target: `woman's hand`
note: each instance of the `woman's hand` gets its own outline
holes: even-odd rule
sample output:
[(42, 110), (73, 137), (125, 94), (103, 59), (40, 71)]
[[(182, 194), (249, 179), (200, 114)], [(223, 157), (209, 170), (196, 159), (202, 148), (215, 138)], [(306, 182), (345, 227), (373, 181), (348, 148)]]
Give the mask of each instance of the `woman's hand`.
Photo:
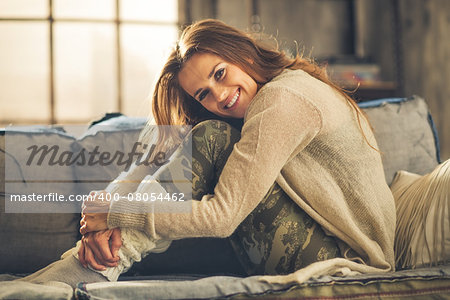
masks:
[(122, 245), (120, 228), (111, 229), (88, 233), (82, 237), (82, 242), (78, 252), (79, 261), (85, 268), (89, 265), (96, 270), (106, 270), (106, 267), (116, 267), (119, 260), (118, 251)]
[(99, 231), (108, 229), (107, 224), (107, 216), (109, 211), (110, 199), (106, 191), (92, 191), (88, 200), (83, 201), (82, 208), (82, 218), (80, 222), (80, 233), (84, 235), (89, 232)]

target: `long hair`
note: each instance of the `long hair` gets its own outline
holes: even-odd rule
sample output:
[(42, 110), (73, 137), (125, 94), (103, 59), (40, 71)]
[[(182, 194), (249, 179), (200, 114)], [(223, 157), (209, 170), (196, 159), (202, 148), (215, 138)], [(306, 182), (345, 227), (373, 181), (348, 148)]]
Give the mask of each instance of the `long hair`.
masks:
[[(312, 60), (304, 57), (298, 53), (293, 59), (275, 47), (256, 39), (247, 33), (214, 19), (206, 19), (188, 26), (184, 29), (176, 46), (171, 53), (161, 72), (154, 89), (152, 100), (152, 112), (156, 125), (195, 125), (201, 121), (218, 117), (206, 110), (203, 106), (184, 91), (179, 84), (178, 75), (184, 64), (196, 53), (204, 52), (218, 55), (226, 61), (236, 65), (248, 74), (261, 86), (270, 81), (286, 69), (300, 69), (332, 87), (340, 93), (357, 113), (357, 117), (360, 129), (362, 130), (360, 119), (363, 114), (352, 98), (341, 88), (335, 84), (328, 78), (325, 68), (321, 67)], [(166, 138), (177, 139), (176, 137), (170, 137), (170, 132), (160, 132), (160, 141)], [(363, 133), (366, 142), (372, 147)]]

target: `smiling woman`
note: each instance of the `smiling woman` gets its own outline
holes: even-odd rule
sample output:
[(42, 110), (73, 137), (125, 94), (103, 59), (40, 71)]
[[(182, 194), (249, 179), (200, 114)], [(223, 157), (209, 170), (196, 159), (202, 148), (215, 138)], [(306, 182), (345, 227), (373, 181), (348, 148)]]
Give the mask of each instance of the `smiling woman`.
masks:
[[(122, 197), (105, 205), (98, 196), (84, 204), (81, 232), (82, 240), (62, 261), (21, 280), (35, 282), (61, 280), (71, 284), (79, 281), (100, 280), (91, 273), (99, 272), (103, 281), (113, 281), (133, 263), (148, 254), (168, 247), (172, 240), (196, 237), (211, 237), (228, 238), (237, 257), (248, 275), (275, 275), (297, 273), (290, 277), (265, 277), (264, 280), (281, 282), (292, 279), (302, 281), (318, 275), (378, 272), (394, 270), (394, 253), (395, 209), (393, 197), (386, 183), (380, 155), (368, 121), (351, 98), (329, 80), (325, 71), (307, 59), (297, 56), (292, 58), (277, 49), (264, 45), (250, 35), (216, 20), (203, 20), (187, 27), (166, 62), (155, 85), (152, 102), (154, 121), (158, 125), (192, 125), (193, 129), (183, 135), (160, 130), (157, 137), (157, 148), (173, 152), (168, 162), (153, 173), (145, 165), (135, 165), (112, 182), (105, 190), (95, 194), (118, 194)], [(131, 201), (127, 195), (150, 193), (165, 195), (179, 192), (182, 180), (189, 180), (192, 197), (182, 202), (157, 202)], [(232, 119), (243, 120), (243, 126), (235, 128), (226, 122)], [(151, 133), (148, 129), (141, 138), (145, 142)], [(62, 276), (69, 267), (76, 272)], [(98, 206), (108, 211), (97, 214)], [(92, 267), (83, 271), (81, 264)]]
[(257, 85), (256, 81), (240, 68), (234, 64), (226, 62), (219, 56), (208, 53), (198, 53), (185, 63), (178, 76), (181, 87), (191, 96), (198, 101), (209, 111), (219, 116), (226, 118), (243, 118), (246, 111), (251, 101), (257, 93)]

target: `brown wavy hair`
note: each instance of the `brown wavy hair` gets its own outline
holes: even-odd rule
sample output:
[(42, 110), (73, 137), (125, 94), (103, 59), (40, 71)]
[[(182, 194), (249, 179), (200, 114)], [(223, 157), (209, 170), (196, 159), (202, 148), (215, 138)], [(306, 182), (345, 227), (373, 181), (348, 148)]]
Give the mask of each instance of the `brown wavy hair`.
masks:
[[(220, 118), (206, 110), (202, 105), (183, 90), (178, 82), (178, 75), (183, 66), (194, 54), (204, 52), (211, 53), (219, 56), (228, 62), (238, 66), (247, 73), (261, 86), (270, 81), (285, 69), (302, 70), (332, 87), (345, 97), (348, 103), (357, 113), (358, 123), (362, 131), (360, 116), (365, 116), (354, 101), (347, 93), (328, 78), (325, 68), (321, 67), (311, 59), (297, 53), (295, 57), (291, 58), (275, 46), (269, 44), (263, 40), (257, 39), (251, 35), (234, 27), (227, 25), (221, 21), (212, 19), (206, 19), (187, 26), (183, 31), (175, 48), (171, 53), (161, 72), (154, 89), (152, 100), (152, 112), (156, 125), (194, 125), (204, 120)], [(160, 141), (171, 134), (167, 132), (161, 132)], [(367, 143), (372, 147), (364, 135)]]

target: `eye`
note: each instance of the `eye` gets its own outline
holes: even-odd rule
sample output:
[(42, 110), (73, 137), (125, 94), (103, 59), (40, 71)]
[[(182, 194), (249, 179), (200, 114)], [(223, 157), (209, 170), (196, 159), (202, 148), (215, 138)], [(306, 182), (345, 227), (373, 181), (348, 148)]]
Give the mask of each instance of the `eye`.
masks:
[(217, 79), (217, 81), (220, 80), (222, 78), (225, 70), (224, 68), (219, 68), (221, 69), (218, 69), (214, 75), (216, 81)]
[(207, 90), (203, 90), (205, 91), (202, 91), (198, 97), (198, 100), (201, 101), (206, 97), (209, 91)]

